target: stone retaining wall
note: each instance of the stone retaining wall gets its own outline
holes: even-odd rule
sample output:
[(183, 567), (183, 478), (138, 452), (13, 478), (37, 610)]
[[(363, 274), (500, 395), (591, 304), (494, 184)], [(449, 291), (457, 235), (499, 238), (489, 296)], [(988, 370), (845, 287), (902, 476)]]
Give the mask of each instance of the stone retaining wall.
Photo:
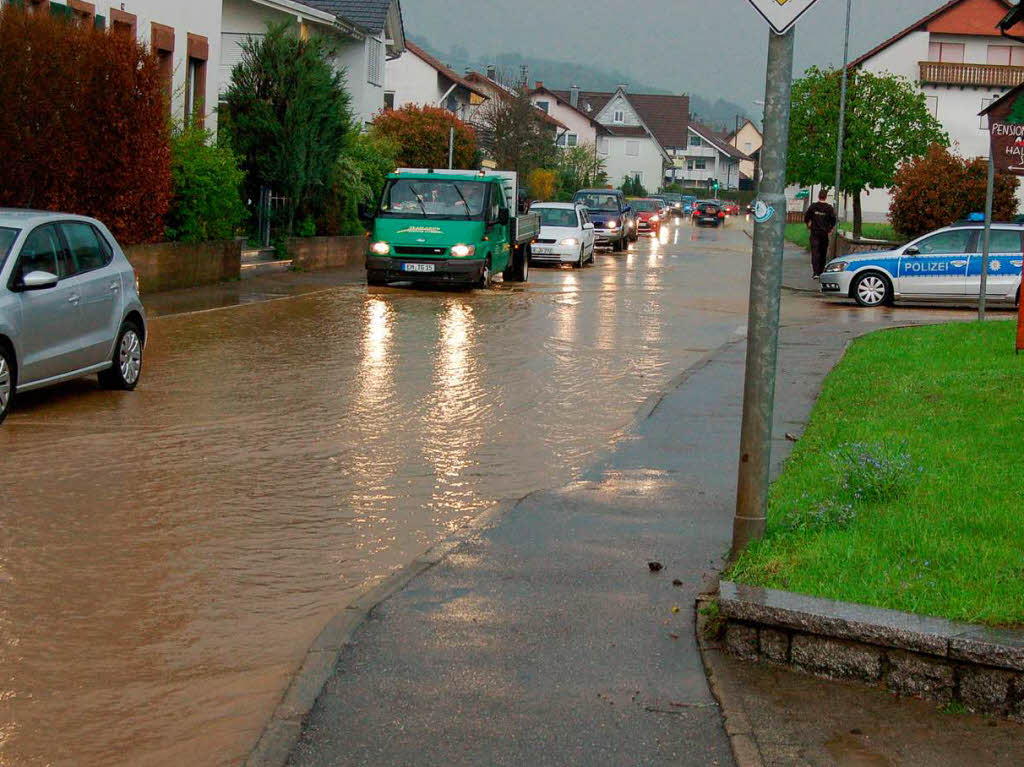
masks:
[(364, 236), (351, 236), (349, 237), (324, 237), (292, 238), (287, 241), (287, 251), (295, 266), (305, 270), (316, 270), (364, 265), (368, 239)]
[(725, 649), (742, 660), (780, 665), (820, 677), (859, 681), (883, 687), (894, 693), (928, 699), (942, 703), (961, 703), (974, 711), (1024, 721), (1024, 631), (1001, 630), (849, 604), (721, 582), (719, 607), (725, 620)]
[[(841, 231), (838, 240), (838, 257), (841, 257), (858, 253), (868, 253), (892, 250), (904, 244), (903, 242), (898, 242), (875, 240), (856, 240)], [(830, 242), (829, 255), (829, 260), (835, 258), (835, 246)]]
[(150, 293), (217, 283), (238, 278), (240, 273), (242, 243), (233, 240), (189, 244), (169, 242), (133, 246), (126, 248), (125, 252), (139, 279), (141, 293)]

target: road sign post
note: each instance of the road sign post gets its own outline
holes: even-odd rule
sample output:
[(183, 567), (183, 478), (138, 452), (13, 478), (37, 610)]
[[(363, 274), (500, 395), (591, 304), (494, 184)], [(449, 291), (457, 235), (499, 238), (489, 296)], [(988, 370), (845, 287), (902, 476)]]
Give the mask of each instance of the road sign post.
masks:
[(784, 238), (787, 215), (785, 194), (794, 44), (793, 24), (816, 0), (749, 0), (770, 24), (765, 104), (764, 141), (761, 151), (761, 177), (759, 197), (754, 207), (754, 229), (742, 427), (732, 548), (734, 560), (753, 541), (762, 537), (766, 528), (780, 311)]

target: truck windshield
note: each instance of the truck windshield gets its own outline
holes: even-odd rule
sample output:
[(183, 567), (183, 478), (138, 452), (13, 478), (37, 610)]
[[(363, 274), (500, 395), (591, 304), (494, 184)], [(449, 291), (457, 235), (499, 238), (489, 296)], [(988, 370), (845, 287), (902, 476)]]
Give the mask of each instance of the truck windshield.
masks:
[(579, 193), (573, 201), (583, 205), (589, 210), (593, 211), (614, 212), (618, 212), (619, 208), (618, 196), (613, 194), (591, 193)]
[(482, 182), (447, 180), (439, 178), (426, 180), (418, 179), (392, 179), (387, 182), (379, 211), (379, 215), (401, 218), (437, 218), (470, 219), (483, 217), (487, 184)]

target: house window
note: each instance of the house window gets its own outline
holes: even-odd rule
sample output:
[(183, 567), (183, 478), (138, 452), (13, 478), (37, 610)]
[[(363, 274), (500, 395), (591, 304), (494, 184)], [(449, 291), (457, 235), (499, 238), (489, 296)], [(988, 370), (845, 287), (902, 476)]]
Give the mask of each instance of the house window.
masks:
[[(983, 111), (992, 103), (997, 100), (997, 97), (983, 97), (981, 100), (981, 111)], [(987, 115), (981, 115), (979, 119), (979, 130), (988, 131), (989, 128)]]
[(926, 103), (928, 111), (934, 116), (937, 117), (938, 107), (938, 96), (926, 96)]
[(384, 69), (384, 60), (383, 49), (384, 45), (381, 41), (374, 39), (368, 40), (368, 83), (379, 86), (383, 85)]
[(621, 110), (615, 110), (613, 117), (613, 122), (619, 124), (624, 123), (624, 112)]
[(137, 17), (133, 14), (128, 13), (114, 8), (110, 8), (109, 13), (111, 25), (111, 32), (118, 34), (123, 34), (134, 40), (136, 36), (137, 22)]
[(535, 105), (539, 109), (546, 113), (549, 113), (549, 109), (550, 105), (548, 101), (537, 101)]
[(559, 133), (556, 139), (556, 145), (562, 147), (566, 146), (566, 133)]
[(692, 135), (690, 138), (689, 145), (692, 147), (702, 147), (702, 141), (700, 137), (696, 135)]
[(394, 109), (395, 105), (395, 92), (386, 92), (384, 96), (384, 107), (385, 111), (389, 111)]
[(95, 16), (95, 4), (78, 0), (67, 0), (67, 6), (71, 11), (75, 20), (85, 24), (90, 25), (94, 22)]
[(160, 75), (164, 83), (168, 112), (170, 112), (173, 92), (173, 56), (175, 45), (175, 33), (174, 28), (153, 22), (151, 26), (151, 44), (153, 51), (157, 58)]
[(188, 33), (188, 45), (185, 87), (185, 101), (184, 110), (186, 122), (190, 121), (201, 122), (205, 115), (205, 102), (207, 75), (207, 64), (209, 45), (206, 37)]
[(990, 65), (1013, 66), (1024, 66), (1024, 47), (1004, 45), (989, 45), (987, 51), (987, 62)]
[(693, 159), (689, 160), (688, 165), (688, 170), (706, 170), (706, 159), (702, 158), (697, 159)]
[(933, 62), (952, 63), (964, 63), (965, 45), (957, 43), (931, 43), (929, 47), (929, 60)]
[(598, 153), (603, 155), (607, 155), (609, 151), (609, 143), (607, 137), (599, 137), (597, 141), (597, 149)]
[(573, 133), (569, 133), (567, 137), (567, 145), (570, 147), (574, 147), (578, 145), (578, 135)]
[(632, 156), (634, 157), (639, 156), (640, 142), (638, 141), (627, 140), (625, 147), (625, 152), (627, 156)]

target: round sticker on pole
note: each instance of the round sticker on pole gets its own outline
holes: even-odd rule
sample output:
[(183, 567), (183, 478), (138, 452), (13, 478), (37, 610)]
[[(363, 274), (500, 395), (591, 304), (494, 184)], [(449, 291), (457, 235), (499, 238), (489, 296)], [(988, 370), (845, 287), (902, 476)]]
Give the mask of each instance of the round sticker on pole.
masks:
[(754, 203), (753, 210), (753, 216), (756, 223), (761, 224), (768, 222), (774, 216), (775, 212), (774, 207), (770, 206), (762, 200), (759, 200)]

